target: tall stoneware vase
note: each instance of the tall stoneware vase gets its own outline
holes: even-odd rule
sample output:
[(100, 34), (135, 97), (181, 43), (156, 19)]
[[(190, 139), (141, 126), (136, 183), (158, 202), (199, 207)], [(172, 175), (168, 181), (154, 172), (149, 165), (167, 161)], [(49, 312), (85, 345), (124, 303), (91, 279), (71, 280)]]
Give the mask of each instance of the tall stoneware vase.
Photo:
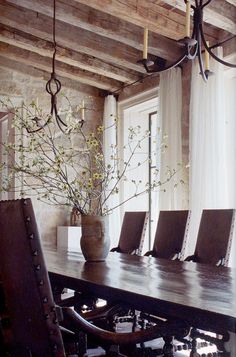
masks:
[(108, 217), (97, 216), (89, 215), (82, 215), (81, 220), (82, 235), (80, 243), (82, 252), (86, 261), (104, 261), (108, 255), (110, 246), (110, 241), (108, 229)]

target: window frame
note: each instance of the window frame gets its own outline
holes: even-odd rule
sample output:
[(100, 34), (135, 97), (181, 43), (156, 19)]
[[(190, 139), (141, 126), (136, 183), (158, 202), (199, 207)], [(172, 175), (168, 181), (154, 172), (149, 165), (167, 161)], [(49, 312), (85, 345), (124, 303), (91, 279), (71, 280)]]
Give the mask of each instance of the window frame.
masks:
[[(152, 110), (148, 114), (148, 124), (149, 132), (151, 129), (151, 117), (156, 114), (158, 115), (158, 109), (159, 105), (158, 100), (159, 95), (158, 91), (158, 87), (157, 87), (145, 92), (134, 97), (129, 98), (118, 103), (118, 115), (119, 119), (118, 123), (117, 140), (119, 151), (122, 157), (121, 151), (120, 151), (124, 144), (123, 138), (124, 136), (124, 120), (125, 120), (124, 116), (125, 110), (130, 109), (139, 105), (145, 105), (144, 103), (149, 101), (153, 99), (157, 99), (157, 106), (156, 110)], [(148, 199), (148, 210), (150, 215), (149, 219), (148, 240), (148, 249), (149, 251), (152, 247), (154, 236), (152, 238), (152, 231), (151, 227), (152, 223), (151, 210), (151, 202), (152, 194), (153, 193), (149, 192)], [(149, 183), (150, 182), (151, 176), (151, 171), (154, 166), (149, 163), (148, 174)], [(148, 148), (149, 150), (149, 160), (151, 157), (151, 138), (149, 138)], [(122, 206), (120, 210), (121, 221), (124, 214), (124, 207)], [(121, 200), (123, 193), (123, 188), (121, 188)]]

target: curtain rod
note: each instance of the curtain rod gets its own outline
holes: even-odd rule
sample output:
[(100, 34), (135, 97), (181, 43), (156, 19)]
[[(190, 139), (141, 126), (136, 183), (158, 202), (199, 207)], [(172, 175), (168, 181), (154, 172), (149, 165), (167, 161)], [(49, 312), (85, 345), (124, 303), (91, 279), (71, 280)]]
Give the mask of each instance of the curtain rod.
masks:
[(127, 84), (122, 86), (119, 88), (113, 91), (102, 91), (102, 96), (113, 95), (116, 97), (120, 96), (119, 95), (119, 92), (123, 91), (124, 89), (137, 83), (141, 82), (147, 78), (147, 77), (151, 78), (152, 77), (158, 76), (160, 74), (154, 73), (150, 75), (146, 75), (142, 77), (141, 77), (133, 82)]
[[(152, 73), (139, 78), (140, 79), (136, 80), (135, 81), (122, 86), (119, 88), (113, 91), (103, 91), (101, 96), (114, 95), (118, 100), (119, 92), (123, 91), (126, 88), (135, 84), (141, 82), (147, 78), (147, 77), (151, 78), (159, 75), (159, 73)], [(209, 47), (211, 49), (217, 48), (218, 47), (231, 40), (236, 37), (235, 35), (232, 36), (216, 44)], [(182, 66), (178, 66), (181, 68), (182, 70)]]
[(230, 37), (214, 45), (210, 46), (210, 49), (213, 49), (218, 47), (231, 40), (236, 37), (236, 35), (234, 35)]

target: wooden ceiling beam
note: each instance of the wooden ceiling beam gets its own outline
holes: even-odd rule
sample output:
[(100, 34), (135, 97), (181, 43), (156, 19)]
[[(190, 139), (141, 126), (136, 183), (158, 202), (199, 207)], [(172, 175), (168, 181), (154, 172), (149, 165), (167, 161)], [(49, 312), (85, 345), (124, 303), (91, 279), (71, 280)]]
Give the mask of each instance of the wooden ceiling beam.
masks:
[(145, 92), (146, 91), (156, 88), (157, 93), (158, 93), (158, 89), (160, 78), (160, 76), (156, 74), (155, 74), (150, 77), (145, 77), (144, 80), (132, 86), (129, 86), (123, 89), (119, 94), (119, 101), (128, 100), (126, 99), (131, 98)]
[[(140, 27), (106, 13), (99, 11), (88, 6), (79, 4), (72, 0), (66, 1), (57, 1), (56, 6), (56, 18), (59, 20), (95, 33), (133, 47), (141, 51), (143, 47), (143, 29)], [(155, 33), (151, 32), (149, 34), (149, 53), (170, 60), (176, 60), (180, 55), (181, 47), (177, 42)], [(33, 2), (32, 0), (8, 0), (8, 2), (48, 16), (52, 17), (52, 3), (45, 0), (37, 0), (37, 2)]]
[[(42, 90), (45, 90), (45, 85), (49, 77), (48, 72), (35, 68), (31, 65), (27, 65), (23, 63), (20, 63), (14, 60), (8, 59), (6, 62), (6, 58), (0, 55), (0, 67), (9, 70), (15, 71), (23, 75), (31, 77), (43, 82), (42, 85)], [(87, 95), (95, 96), (99, 96), (100, 90), (92, 86), (86, 85), (77, 81), (59, 76), (58, 77), (64, 87), (78, 91)], [(4, 88), (2, 88), (1, 93), (4, 94)]]
[[(123, 82), (128, 83), (136, 81), (139, 77), (138, 73), (131, 70), (126, 70), (121, 68), (115, 67), (110, 64), (103, 61), (95, 58), (86, 54), (82, 54), (71, 49), (63, 48), (58, 45), (56, 58), (60, 61), (65, 63), (79, 68), (85, 70)], [(50, 42), (36, 37), (30, 34), (24, 33), (21, 31), (17, 31), (17, 32), (13, 29), (0, 25), (0, 41), (10, 44), (17, 47), (31, 51), (37, 53), (41, 56), (52, 57), (53, 51), (53, 44)]]
[[(83, 29), (75, 27), (60, 21), (56, 21), (56, 36), (57, 44), (62, 47), (71, 48), (76, 51), (81, 52), (100, 59), (106, 62), (111, 63), (115, 66), (128, 68), (141, 73), (145, 73), (144, 67), (136, 63), (138, 59), (142, 58), (142, 52), (135, 49), (130, 46), (125, 45)], [(8, 4), (5, 1), (4, 4), (0, 4), (0, 23), (2, 24), (33, 35), (40, 38), (51, 41), (52, 39), (52, 19), (36, 12), (20, 8)]]
[(226, 0), (226, 2), (231, 4), (235, 6), (236, 6), (236, 0)]
[[(73, 66), (68, 65), (59, 61), (56, 61), (56, 73), (61, 76), (67, 78), (86, 84), (102, 89), (111, 91), (116, 89), (122, 87), (122, 83), (106, 77), (103, 77), (94, 73), (84, 71), (77, 68)], [(16, 59), (18, 62), (33, 66), (33, 67), (41, 69), (49, 73), (53, 72), (52, 71), (52, 63), (51, 59), (34, 53), (29, 51), (25, 50), (0, 42), (0, 50), (1, 56), (14, 60)]]
[[(215, 26), (229, 32), (229, 33), (236, 34), (236, 7), (228, 3), (224, 0), (213, 0), (209, 5), (204, 8), (203, 17), (204, 22)], [(173, 7), (171, 8), (176, 8), (185, 12), (185, 8), (186, 8), (185, 4), (183, 0), (163, 0), (161, 1)]]
[[(112, 15), (141, 27), (146, 27), (151, 31), (155, 32), (172, 39), (179, 40), (185, 36), (185, 14), (170, 10), (160, 5), (160, 0), (144, 0), (146, 1), (130, 0), (123, 1), (117, 0), (94, 0), (89, 2), (89, 6), (95, 9)], [(218, 29), (209, 27), (206, 30), (209, 38), (216, 39), (218, 38)], [(74, 0), (77, 2), (84, 5), (88, 4), (88, 0)]]

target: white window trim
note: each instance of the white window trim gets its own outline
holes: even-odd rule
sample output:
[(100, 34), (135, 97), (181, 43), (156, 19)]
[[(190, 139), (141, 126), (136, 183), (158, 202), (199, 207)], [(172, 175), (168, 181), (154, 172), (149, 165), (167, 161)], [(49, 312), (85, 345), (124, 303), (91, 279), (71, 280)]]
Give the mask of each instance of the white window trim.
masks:
[[(124, 111), (128, 111), (130, 107), (130, 109), (134, 107), (137, 107), (140, 103), (140, 108), (145, 111), (150, 108), (152, 112), (158, 110), (158, 108), (155, 103), (154, 107), (153, 105), (153, 110), (150, 107), (150, 100), (155, 99), (155, 101), (158, 97), (159, 93), (159, 87), (155, 87), (155, 88), (132, 97), (118, 102), (118, 116), (119, 120), (118, 122), (117, 137), (118, 149), (122, 148), (124, 144), (123, 140), (124, 136)], [(122, 220), (124, 212), (124, 207), (122, 206), (120, 210), (120, 218), (122, 222)], [(121, 192), (120, 190), (121, 197), (123, 194), (123, 190), (121, 186)], [(122, 153), (120, 152), (119, 156), (122, 156)], [(146, 106), (145, 107), (145, 102), (147, 102)]]

